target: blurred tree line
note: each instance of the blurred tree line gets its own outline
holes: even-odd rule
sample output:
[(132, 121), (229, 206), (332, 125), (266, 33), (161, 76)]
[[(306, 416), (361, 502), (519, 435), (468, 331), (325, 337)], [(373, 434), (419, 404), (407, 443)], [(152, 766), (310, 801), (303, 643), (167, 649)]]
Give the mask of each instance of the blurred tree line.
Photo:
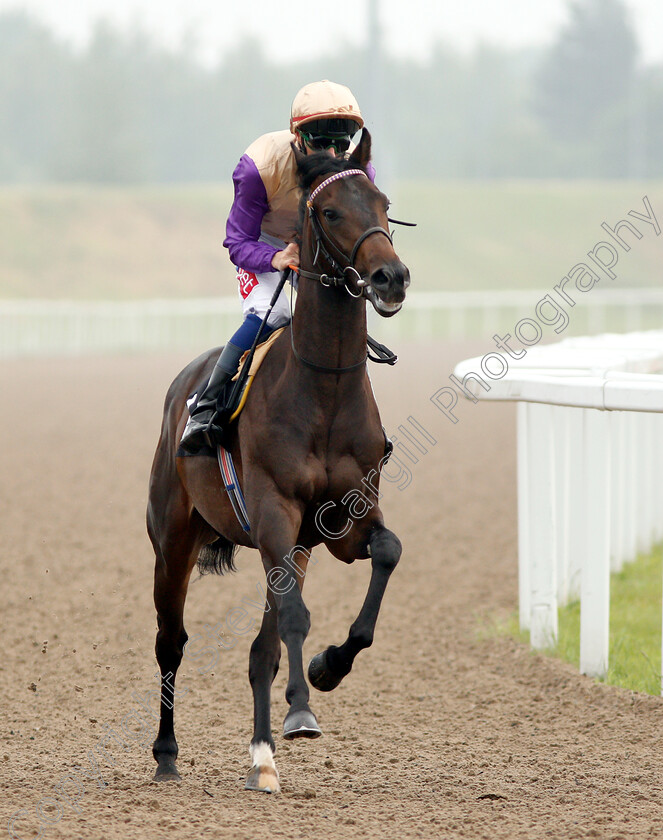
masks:
[(303, 83), (324, 77), (347, 83), (355, 93), (370, 126), (389, 155), (389, 169), (400, 178), (451, 178), (550, 177), (588, 178), (659, 177), (663, 175), (663, 66), (641, 67), (636, 39), (621, 0), (570, 0), (568, 20), (547, 49), (510, 52), (482, 46), (466, 57), (441, 44), (426, 61), (396, 59), (369, 49), (349, 49), (323, 60), (284, 64), (267, 62), (258, 43), (246, 39), (212, 68), (200, 66), (185, 47), (175, 53), (158, 46), (144, 32), (125, 33), (99, 23), (87, 48), (80, 52), (58, 40), (48, 29), (21, 12), (0, 14), (0, 182), (158, 182), (227, 181), (243, 149), (262, 132), (287, 127), (291, 97)]

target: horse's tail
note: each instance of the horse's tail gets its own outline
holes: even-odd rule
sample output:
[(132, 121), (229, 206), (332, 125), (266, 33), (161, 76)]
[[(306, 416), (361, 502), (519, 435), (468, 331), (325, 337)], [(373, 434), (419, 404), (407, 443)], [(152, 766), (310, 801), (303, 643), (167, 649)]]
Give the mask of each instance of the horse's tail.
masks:
[(197, 562), (199, 573), (203, 575), (212, 573), (222, 575), (228, 572), (232, 572), (237, 571), (234, 562), (234, 558), (237, 546), (223, 536), (219, 536), (215, 541), (203, 547), (199, 554)]

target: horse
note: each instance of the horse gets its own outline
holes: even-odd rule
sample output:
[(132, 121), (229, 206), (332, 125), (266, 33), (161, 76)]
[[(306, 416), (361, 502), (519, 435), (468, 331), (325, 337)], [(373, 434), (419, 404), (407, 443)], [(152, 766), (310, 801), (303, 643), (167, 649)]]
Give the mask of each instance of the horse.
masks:
[(287, 711), (283, 729), (284, 739), (313, 738), (323, 734), (310, 707), (302, 648), (310, 627), (310, 614), (302, 598), (302, 587), (311, 549), (322, 543), (345, 564), (371, 557), (370, 581), (363, 605), (344, 642), (320, 652), (309, 662), (308, 679), (315, 688), (330, 692), (348, 674), (358, 653), (372, 644), (376, 622), (387, 583), (401, 556), (401, 542), (385, 525), (379, 505), (379, 474), (386, 457), (385, 436), (367, 371), (367, 301), (385, 318), (400, 311), (410, 279), (408, 270), (395, 253), (388, 227), (388, 199), (366, 175), (372, 145), (366, 128), (350, 158), (335, 158), (325, 151), (304, 155), (293, 146), (301, 191), (299, 222), (300, 259), (296, 308), (290, 325), (278, 336), (255, 377), (247, 404), (231, 428), (229, 450), (243, 491), (250, 531), (241, 527), (223, 485), (215, 457), (178, 457), (178, 444), (188, 415), (186, 398), (209, 376), (220, 349), (211, 350), (189, 364), (173, 381), (166, 396), (162, 426), (150, 476), (146, 527), (155, 553), (154, 599), (157, 615), (156, 655), (161, 675), (160, 722), (152, 753), (157, 763), (155, 781), (179, 780), (173, 717), (176, 676), (188, 637), (182, 619), (192, 569), (222, 573), (234, 570), (233, 555), (238, 545), (258, 549), (267, 579), (266, 601), (261, 626), (250, 650), (249, 677), (254, 699), (254, 724), (246, 789), (276, 793), (280, 788), (271, 726), (270, 695), (284, 643), (288, 654)]

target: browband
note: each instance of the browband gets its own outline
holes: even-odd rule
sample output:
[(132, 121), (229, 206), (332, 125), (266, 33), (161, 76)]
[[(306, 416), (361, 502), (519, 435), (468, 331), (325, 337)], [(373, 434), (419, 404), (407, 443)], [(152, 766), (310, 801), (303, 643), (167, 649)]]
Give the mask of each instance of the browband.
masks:
[(349, 169), (334, 174), (321, 183), (309, 196), (307, 203), (307, 207), (311, 208), (314, 199), (325, 187), (335, 181), (349, 176), (362, 175), (368, 178), (367, 173), (360, 169)]

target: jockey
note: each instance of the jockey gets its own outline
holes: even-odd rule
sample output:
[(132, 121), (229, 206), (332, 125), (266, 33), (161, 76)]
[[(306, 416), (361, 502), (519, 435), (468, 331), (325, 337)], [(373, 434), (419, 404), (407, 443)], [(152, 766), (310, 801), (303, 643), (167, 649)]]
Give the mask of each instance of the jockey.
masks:
[[(227, 222), (224, 244), (238, 272), (239, 293), (243, 307), (244, 321), (223, 349), (209, 380), (192, 411), (181, 440), (181, 447), (193, 454), (206, 445), (214, 447), (218, 443), (217, 400), (223, 387), (235, 374), (241, 357), (252, 345), (280, 278), (280, 273), (290, 265), (299, 266), (299, 247), (295, 240), (300, 192), (298, 185), (295, 156), (292, 148), (293, 136), (298, 149), (305, 154), (326, 149), (333, 156), (349, 154), (353, 136), (364, 124), (356, 99), (347, 87), (325, 80), (306, 85), (296, 94), (291, 107), (290, 129), (265, 134), (252, 143), (241, 158), (233, 174), (234, 200)], [(284, 289), (279, 296), (267, 323), (267, 333), (287, 324), (291, 317), (287, 295)], [(374, 172), (370, 166), (369, 176), (374, 180)]]

